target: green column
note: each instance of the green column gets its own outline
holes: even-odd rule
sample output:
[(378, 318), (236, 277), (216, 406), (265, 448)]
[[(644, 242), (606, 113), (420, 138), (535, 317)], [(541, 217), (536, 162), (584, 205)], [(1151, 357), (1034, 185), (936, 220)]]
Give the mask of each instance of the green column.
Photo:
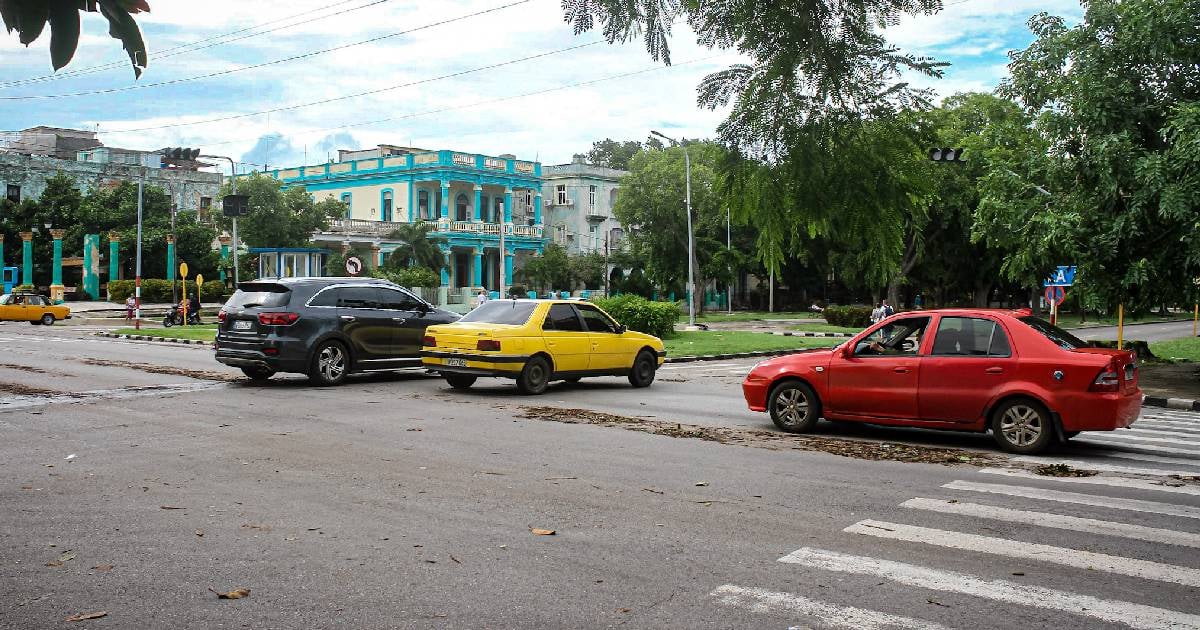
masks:
[(23, 253), (22, 260), (22, 280), (21, 284), (33, 285), (33, 273), (32, 250), (31, 240), (33, 235), (32, 232), (21, 232)]
[(174, 282), (176, 276), (175, 239), (174, 235), (167, 235), (167, 261), (166, 280)]
[(4, 234), (0, 233), (0, 270), (5, 266), (4, 261)]
[(224, 283), (226, 280), (226, 273), (224, 269), (224, 264), (229, 260), (230, 254), (230, 247), (231, 237), (226, 236), (221, 236), (217, 237), (220, 243), (220, 257), (222, 264), (219, 274), (220, 281)]
[(62, 239), (65, 233), (64, 229), (51, 229), (50, 232), (53, 240), (52, 249), (53, 253), (52, 274), (52, 279), (50, 289), (50, 297), (52, 302), (57, 303), (61, 303), (63, 299), (62, 270)]
[(109, 272), (108, 281), (111, 282), (119, 279), (119, 235), (115, 232), (109, 232)]
[(99, 299), (100, 257), (100, 234), (85, 234), (83, 248), (83, 265), (81, 277), (82, 292), (92, 299)]

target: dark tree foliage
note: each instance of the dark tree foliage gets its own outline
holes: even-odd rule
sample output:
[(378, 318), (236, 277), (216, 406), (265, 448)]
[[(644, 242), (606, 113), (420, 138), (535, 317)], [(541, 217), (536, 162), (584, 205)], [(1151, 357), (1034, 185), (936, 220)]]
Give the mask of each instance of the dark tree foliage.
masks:
[(135, 76), (139, 76), (148, 63), (146, 46), (139, 27), (132, 15), (141, 12), (150, 12), (150, 7), (146, 0), (0, 0), (0, 15), (8, 32), (16, 31), (22, 44), (28, 45), (37, 40), (48, 24), (51, 31), (50, 53), (53, 67), (56, 71), (69, 64), (76, 52), (81, 32), (81, 12), (98, 12), (105, 17), (109, 24), (109, 35), (121, 41), (130, 58)]

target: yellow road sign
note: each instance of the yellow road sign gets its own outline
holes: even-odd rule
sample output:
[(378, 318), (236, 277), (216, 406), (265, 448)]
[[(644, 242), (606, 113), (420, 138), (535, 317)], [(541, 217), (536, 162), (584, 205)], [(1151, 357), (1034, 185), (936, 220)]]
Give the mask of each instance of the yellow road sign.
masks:
[(188, 266), (186, 262), (182, 262), (179, 266), (180, 275), (186, 279), (188, 275)]

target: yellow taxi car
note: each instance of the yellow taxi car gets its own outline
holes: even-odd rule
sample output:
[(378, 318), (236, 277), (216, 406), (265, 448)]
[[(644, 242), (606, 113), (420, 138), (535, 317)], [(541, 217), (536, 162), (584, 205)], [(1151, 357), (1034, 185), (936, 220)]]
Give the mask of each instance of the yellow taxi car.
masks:
[(626, 376), (634, 387), (649, 387), (665, 357), (664, 343), (657, 337), (627, 330), (597, 306), (586, 302), (559, 300), (494, 300), (486, 302), (455, 323), (430, 326), (425, 331), (421, 356), (426, 368), (440, 373), (453, 388), (462, 389), (470, 388), (480, 376), (513, 378), (522, 394), (541, 394), (552, 380), (576, 381), (587, 376)]
[(70, 308), (64, 305), (53, 305), (43, 296), (33, 293), (14, 293), (0, 296), (0, 321), (27, 321), (33, 324), (51, 325), (58, 320), (68, 319), (70, 315)]

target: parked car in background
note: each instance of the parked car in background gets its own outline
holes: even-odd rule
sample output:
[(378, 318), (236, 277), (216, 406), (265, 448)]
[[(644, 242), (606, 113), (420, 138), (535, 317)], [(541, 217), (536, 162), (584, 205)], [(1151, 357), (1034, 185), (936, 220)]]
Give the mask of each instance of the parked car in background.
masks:
[(216, 361), (239, 368), (252, 379), (266, 380), (278, 372), (306, 373), (316, 385), (340, 384), (349, 373), (390, 370), (421, 366), (421, 342), (428, 325), (455, 322), (459, 315), (438, 309), (399, 286), (383, 280), (346, 278), (287, 278), (243, 282), (218, 313), (218, 328), (215, 341)]
[(634, 387), (649, 387), (665, 356), (664, 346), (660, 338), (626, 329), (594, 304), (568, 300), (494, 300), (485, 303), (455, 323), (431, 327), (425, 332), (422, 356), (425, 367), (439, 372), (453, 388), (470, 388), (480, 376), (513, 378), (522, 394), (541, 394), (552, 380), (577, 381), (583, 377), (609, 375), (626, 376)]
[(70, 318), (70, 308), (65, 305), (54, 305), (44, 296), (30, 292), (18, 292), (0, 296), (0, 321), (26, 321), (36, 325), (51, 325), (58, 321)]
[(1138, 417), (1142, 400), (1133, 352), (1097, 348), (1034, 316), (1028, 310), (946, 309), (895, 314), (833, 349), (816, 350), (767, 360), (756, 365), (743, 382), (743, 392), (751, 411), (768, 411), (776, 426), (787, 432), (811, 431), (819, 419), (978, 432), (989, 431), (1004, 450), (1021, 453), (1038, 453), (1057, 440), (1067, 440), (1082, 431), (1105, 431), (1130, 426)]

